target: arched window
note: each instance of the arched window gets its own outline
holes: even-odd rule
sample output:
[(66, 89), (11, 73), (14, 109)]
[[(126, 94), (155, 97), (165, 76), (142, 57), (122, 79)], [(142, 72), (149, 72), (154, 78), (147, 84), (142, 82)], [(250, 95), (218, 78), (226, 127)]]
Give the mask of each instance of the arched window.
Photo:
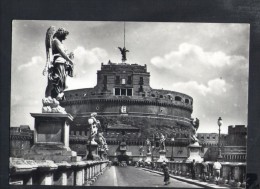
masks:
[(163, 98), (163, 95), (160, 95), (160, 98)]
[(151, 94), (152, 97), (155, 97), (155, 94)]

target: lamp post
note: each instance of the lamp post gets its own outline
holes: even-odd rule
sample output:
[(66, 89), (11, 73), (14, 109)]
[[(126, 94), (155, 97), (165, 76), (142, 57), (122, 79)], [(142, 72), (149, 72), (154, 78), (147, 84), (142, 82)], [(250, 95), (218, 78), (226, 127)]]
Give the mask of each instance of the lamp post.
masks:
[(171, 138), (172, 150), (171, 157), (171, 161), (173, 161), (174, 160), (173, 155), (173, 150), (174, 138)]
[(220, 133), (221, 129), (220, 129), (222, 124), (223, 124), (222, 118), (220, 116), (217, 122), (219, 127), (219, 132), (218, 145), (218, 159), (222, 159), (221, 151), (220, 142)]

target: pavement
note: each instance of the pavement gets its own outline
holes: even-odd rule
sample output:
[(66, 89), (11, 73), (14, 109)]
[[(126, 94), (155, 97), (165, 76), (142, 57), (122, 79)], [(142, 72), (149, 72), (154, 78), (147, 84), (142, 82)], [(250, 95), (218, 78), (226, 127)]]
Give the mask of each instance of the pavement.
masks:
[[(174, 179), (188, 183), (199, 186), (199, 187), (206, 188), (219, 188), (226, 189), (224, 188), (229, 188), (231, 187), (222, 186), (211, 183), (206, 182), (198, 180), (195, 180), (188, 178), (180, 176), (178, 176), (170, 174), (170, 177)], [(148, 172), (151, 172), (156, 174), (163, 175), (163, 173), (158, 171), (152, 170), (145, 168), (141, 168), (144, 170)]]
[(157, 187), (162, 187), (169, 188), (167, 187), (174, 188), (172, 187), (181, 188), (204, 188), (204, 186), (198, 185), (195, 183), (191, 183), (178, 179), (171, 177), (170, 180), (170, 184), (168, 185), (164, 185), (162, 173), (158, 172), (154, 172), (147, 169), (142, 168), (138, 168), (130, 166), (126, 167), (113, 166), (107, 168), (103, 175), (99, 176), (98, 180), (91, 186), (118, 186), (139, 187), (150, 187), (148, 188)]

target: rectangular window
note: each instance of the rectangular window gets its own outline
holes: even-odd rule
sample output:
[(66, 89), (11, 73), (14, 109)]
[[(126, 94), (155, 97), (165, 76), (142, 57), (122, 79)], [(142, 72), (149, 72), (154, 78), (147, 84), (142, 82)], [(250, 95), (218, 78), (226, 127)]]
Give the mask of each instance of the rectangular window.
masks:
[(127, 96), (132, 96), (132, 89), (127, 89)]
[(122, 79), (122, 84), (125, 84), (125, 79)]
[(143, 85), (143, 77), (140, 77), (140, 85)]
[(120, 84), (120, 76), (116, 76), (115, 84), (116, 82), (116, 84)]
[(107, 84), (107, 75), (104, 75), (103, 82), (103, 84)]
[(139, 92), (143, 92), (143, 87), (144, 86), (140, 85)]
[(130, 76), (128, 76), (127, 84), (132, 84), (132, 77)]
[(115, 95), (120, 95), (120, 88), (115, 88)]
[(122, 96), (126, 96), (126, 89), (121, 89), (121, 94)]

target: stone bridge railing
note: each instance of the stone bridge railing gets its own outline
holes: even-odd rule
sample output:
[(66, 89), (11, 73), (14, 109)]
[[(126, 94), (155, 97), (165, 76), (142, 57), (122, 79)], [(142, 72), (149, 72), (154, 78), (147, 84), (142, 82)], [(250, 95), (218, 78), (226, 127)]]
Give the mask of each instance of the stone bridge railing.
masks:
[(78, 161), (69, 163), (65, 161), (59, 163), (55, 163), (49, 160), (27, 160), (20, 158), (10, 158), (10, 184), (13, 185), (64, 185), (75, 186), (90, 185), (94, 183), (99, 175), (103, 174), (107, 166), (108, 161)]
[[(219, 184), (222, 185), (226, 185), (232, 187), (245, 187), (246, 185), (246, 163), (230, 162), (220, 162), (222, 166)], [(170, 172), (172, 175), (181, 176), (189, 178), (191, 178), (191, 163), (178, 161), (169, 161), (171, 162), (167, 162)], [(214, 183), (215, 181), (215, 177), (213, 167), (213, 163), (215, 162), (207, 162), (209, 166), (209, 169), (207, 175), (207, 182)], [(195, 179), (202, 180), (202, 164), (200, 163), (196, 163), (195, 175)], [(152, 169), (159, 171), (162, 171), (161, 164), (163, 163), (155, 162), (155, 166), (153, 167), (150, 165), (145, 167)]]

